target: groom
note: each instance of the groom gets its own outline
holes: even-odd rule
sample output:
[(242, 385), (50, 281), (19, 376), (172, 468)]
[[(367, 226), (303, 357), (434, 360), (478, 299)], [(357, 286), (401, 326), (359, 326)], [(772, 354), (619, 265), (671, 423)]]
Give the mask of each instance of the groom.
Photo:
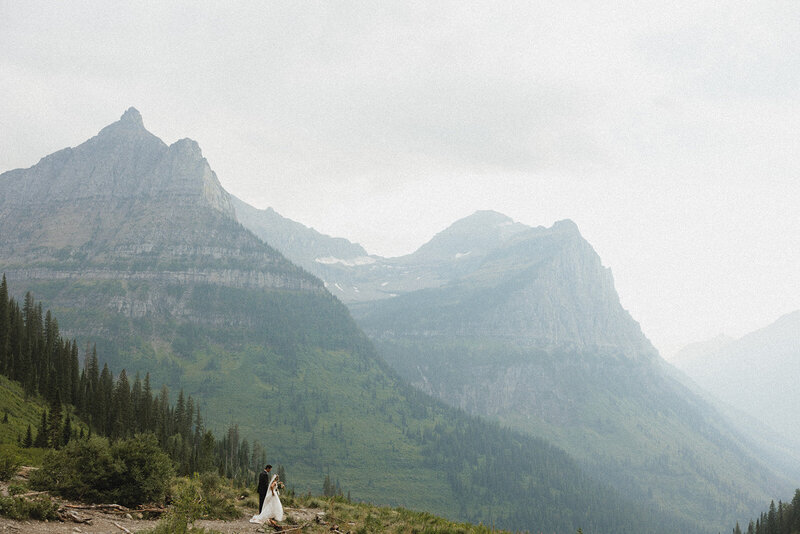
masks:
[(259, 504), (258, 513), (260, 513), (267, 493), (271, 477), (271, 473), (270, 473), (272, 466), (267, 464), (264, 469), (259, 475), (258, 484), (257, 490), (259, 495)]

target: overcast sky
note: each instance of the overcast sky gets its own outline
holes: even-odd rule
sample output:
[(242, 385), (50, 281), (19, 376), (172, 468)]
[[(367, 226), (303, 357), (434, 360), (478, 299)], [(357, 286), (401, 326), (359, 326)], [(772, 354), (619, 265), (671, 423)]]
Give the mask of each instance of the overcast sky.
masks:
[(623, 304), (666, 357), (685, 344), (724, 333), (737, 338), (800, 306), (800, 2), (463, 2), (93, 2), (0, 0), (0, 171), (31, 166), (48, 153), (84, 142), (133, 105), (142, 113), (146, 127), (169, 144), (185, 136), (197, 140), (225, 189), (257, 207), (269, 208), (323, 232), (361, 243), (370, 253), (391, 256), (409, 253), (453, 222), (479, 209), (494, 209), (532, 227), (572, 218), (612, 272)]

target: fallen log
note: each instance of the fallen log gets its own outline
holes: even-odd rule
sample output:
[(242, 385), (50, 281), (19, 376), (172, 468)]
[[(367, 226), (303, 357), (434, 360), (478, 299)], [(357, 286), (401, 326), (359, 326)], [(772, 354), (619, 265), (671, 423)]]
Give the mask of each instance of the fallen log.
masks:
[(82, 516), (73, 510), (66, 510), (60, 509), (58, 512), (59, 518), (63, 521), (72, 521), (77, 523), (86, 524), (90, 524), (93, 518), (90, 516)]
[(130, 530), (113, 521), (111, 523), (115, 526), (123, 531), (127, 534), (132, 534)]
[(310, 524), (310, 522), (307, 522), (302, 525), (297, 527), (291, 528), (285, 528), (281, 527), (280, 530), (282, 532), (289, 532), (303, 529), (304, 528)]
[(116, 504), (64, 504), (63, 506), (66, 508), (80, 509), (91, 510), (99, 510), (106, 511), (114, 513), (130, 513), (132, 510), (120, 505)]
[(22, 494), (16, 495), (14, 496), (17, 497), (26, 498), (44, 494), (49, 494), (49, 492), (45, 490), (46, 491), (40, 491), (30, 492)]

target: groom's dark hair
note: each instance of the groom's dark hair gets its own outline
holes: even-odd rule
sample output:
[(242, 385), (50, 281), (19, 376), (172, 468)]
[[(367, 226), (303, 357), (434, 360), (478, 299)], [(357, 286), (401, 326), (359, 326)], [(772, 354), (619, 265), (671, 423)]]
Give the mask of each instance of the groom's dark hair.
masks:
[(266, 469), (268, 470), (272, 468), (272, 465), (268, 464), (265, 466), (265, 470)]

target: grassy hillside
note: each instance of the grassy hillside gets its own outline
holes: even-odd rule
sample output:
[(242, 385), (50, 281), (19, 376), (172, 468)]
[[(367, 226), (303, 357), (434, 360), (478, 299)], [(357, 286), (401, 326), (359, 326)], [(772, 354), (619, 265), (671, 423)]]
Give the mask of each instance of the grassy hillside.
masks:
[[(160, 286), (140, 282), (134, 290), (128, 282), (64, 283), (58, 281), (27, 285), (54, 312), (65, 335), (97, 343), (98, 353), (115, 370), (150, 372), (152, 384), (167, 383), (174, 392), (180, 387), (199, 401), (205, 420), (220, 436), (230, 423), (239, 425), (241, 435), (266, 445), (268, 461), (286, 466), (290, 485), (300, 492), (320, 492), (326, 474), (355, 499), (437, 513), (448, 518), (526, 530), (644, 532), (695, 531), (686, 523), (664, 515), (645, 513), (590, 477), (562, 451), (537, 439), (505, 430), (452, 409), (407, 386), (384, 364), (339, 301), (327, 294), (233, 289), (208, 285)], [(167, 314), (133, 318), (89, 306), (71, 307), (75, 303), (156, 298), (161, 294), (180, 302), (183, 317)]]
[[(24, 440), (29, 424), (34, 437), (40, 424), (42, 412), (47, 409), (47, 404), (43, 399), (36, 397), (26, 397), (20, 384), (0, 374), (0, 422), (7, 415), (8, 423), (0, 423), (0, 455), (14, 455), (25, 465), (40, 465), (45, 449), (33, 448), (23, 448), (18, 445), (18, 441)], [(87, 426), (71, 414), (72, 425), (76, 432), (84, 431), (88, 432)]]

